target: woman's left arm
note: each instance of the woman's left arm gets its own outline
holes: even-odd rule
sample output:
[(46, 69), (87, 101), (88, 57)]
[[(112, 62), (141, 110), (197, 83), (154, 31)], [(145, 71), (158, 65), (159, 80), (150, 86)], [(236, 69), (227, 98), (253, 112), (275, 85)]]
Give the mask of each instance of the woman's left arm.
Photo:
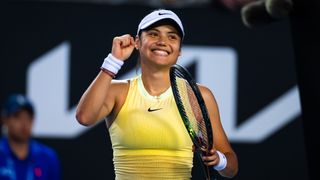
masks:
[(213, 166), (222, 176), (230, 178), (234, 177), (238, 172), (238, 161), (237, 156), (230, 144), (221, 122), (219, 112), (218, 105), (214, 96), (212, 92), (206, 86), (198, 85), (206, 105), (210, 119), (212, 127), (213, 135), (213, 147), (210, 152), (210, 155), (203, 157), (205, 164), (209, 166)]

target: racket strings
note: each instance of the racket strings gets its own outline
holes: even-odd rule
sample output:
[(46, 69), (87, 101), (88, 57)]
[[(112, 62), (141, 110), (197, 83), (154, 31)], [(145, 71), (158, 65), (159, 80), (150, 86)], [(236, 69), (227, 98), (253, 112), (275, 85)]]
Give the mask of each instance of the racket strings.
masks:
[(188, 120), (189, 126), (189, 131), (193, 131), (193, 135), (196, 142), (193, 142), (203, 151), (208, 151), (209, 143), (207, 136), (207, 132), (206, 127), (202, 114), (202, 112), (197, 99), (191, 87), (187, 81), (181, 78), (177, 78), (179, 79), (176, 79), (176, 88), (178, 89), (180, 102), (181, 102), (184, 110), (185, 115)]
[(203, 117), (202, 112), (197, 99), (190, 85), (186, 81), (186, 86), (188, 97), (189, 102), (192, 108), (191, 109), (192, 113), (193, 111), (194, 121), (195, 121), (193, 127), (195, 128), (196, 126), (198, 130), (197, 135), (199, 141), (202, 146), (201, 145), (201, 149), (207, 151), (208, 149), (209, 143), (207, 137), (207, 132), (206, 125), (205, 125)]
[[(200, 91), (196, 84), (192, 78), (189, 72), (181, 66), (175, 64), (170, 70), (170, 79), (174, 97), (180, 114), (186, 128), (196, 148), (196, 151), (202, 161), (201, 156), (208, 153), (212, 146), (212, 130), (210, 121), (205, 104)], [(210, 176), (210, 172), (208, 166), (202, 164), (205, 176), (207, 180), (211, 179)]]

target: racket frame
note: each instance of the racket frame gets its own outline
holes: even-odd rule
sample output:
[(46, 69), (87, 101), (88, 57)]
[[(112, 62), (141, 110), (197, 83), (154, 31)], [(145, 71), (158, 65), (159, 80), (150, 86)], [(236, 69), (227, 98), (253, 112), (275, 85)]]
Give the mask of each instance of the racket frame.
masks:
[[(208, 166), (204, 165), (204, 164), (201, 157), (209, 153), (208, 151), (212, 148), (213, 144), (213, 135), (210, 118), (209, 117), (207, 108), (205, 104), (205, 102), (202, 96), (199, 88), (197, 84), (192, 77), (188, 70), (181, 66), (177, 64), (174, 64), (170, 69), (170, 80), (171, 86), (175, 101), (181, 117), (190, 137), (196, 147), (196, 151), (202, 163), (201, 163), (205, 172), (206, 179), (210, 179), (210, 171)], [(176, 84), (177, 84), (176, 79), (177, 77), (186, 80), (192, 89), (193, 93), (194, 93), (200, 108), (206, 129), (207, 133), (208, 142), (208, 146), (207, 148), (200, 146), (196, 138), (197, 138), (196, 132), (191, 127), (189, 119), (188, 119), (180, 96), (177, 89)], [(175, 72), (179, 73), (178, 77)]]

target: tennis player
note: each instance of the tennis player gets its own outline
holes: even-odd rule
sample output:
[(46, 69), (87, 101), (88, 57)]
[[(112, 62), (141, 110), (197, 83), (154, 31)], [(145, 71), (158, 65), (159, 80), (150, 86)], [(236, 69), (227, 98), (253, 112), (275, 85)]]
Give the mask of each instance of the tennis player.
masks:
[[(185, 34), (181, 20), (175, 13), (169, 10), (160, 9), (152, 12), (144, 17), (138, 26), (136, 38), (128, 34), (113, 38), (111, 53), (102, 62), (101, 70), (82, 96), (77, 107), (76, 117), (79, 123), (86, 126), (92, 125), (105, 118), (113, 148), (115, 175), (117, 180), (130, 179), (191, 179), (193, 163), (193, 145), (177, 109), (170, 85), (169, 70), (172, 65), (176, 63), (181, 53), (181, 45)], [(214, 147), (208, 156), (202, 157), (205, 164), (215, 169), (223, 176), (232, 178), (238, 173), (238, 161), (235, 153), (230, 145), (221, 123), (217, 104), (211, 91), (204, 86), (200, 86), (212, 123)], [(131, 55), (135, 48), (139, 52), (141, 67), (141, 74), (131, 79), (123, 81), (113, 80), (123, 64)]]

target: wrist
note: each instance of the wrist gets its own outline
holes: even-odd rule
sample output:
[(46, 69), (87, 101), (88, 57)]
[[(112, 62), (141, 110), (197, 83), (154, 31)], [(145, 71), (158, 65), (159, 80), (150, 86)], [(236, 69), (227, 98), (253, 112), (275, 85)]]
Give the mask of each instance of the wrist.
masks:
[(227, 165), (227, 159), (224, 154), (219, 151), (217, 151), (219, 158), (219, 163), (217, 165), (213, 166), (214, 169), (218, 171), (220, 171), (224, 169), (225, 169), (225, 168)]
[(100, 70), (108, 75), (114, 79), (116, 76), (114, 73), (102, 67), (100, 67)]
[(106, 58), (105, 58), (103, 63), (100, 69), (104, 72), (105, 72), (114, 78), (115, 76), (121, 68), (124, 63), (124, 62), (120, 60), (115, 57), (114, 57), (110, 52)]

